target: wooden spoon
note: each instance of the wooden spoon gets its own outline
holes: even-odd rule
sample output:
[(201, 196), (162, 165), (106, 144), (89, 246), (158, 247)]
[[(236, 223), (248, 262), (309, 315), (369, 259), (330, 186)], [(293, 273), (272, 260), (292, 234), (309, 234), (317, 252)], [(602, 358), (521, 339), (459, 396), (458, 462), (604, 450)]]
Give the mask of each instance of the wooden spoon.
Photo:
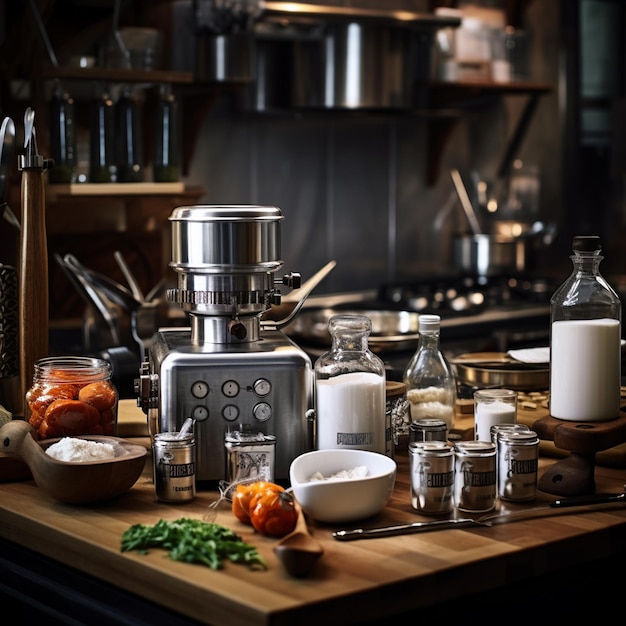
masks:
[(107, 500), (116, 497), (129, 490), (138, 479), (144, 468), (147, 452), (146, 448), (115, 437), (89, 435), (76, 438), (114, 444), (116, 454), (114, 458), (99, 461), (77, 462), (60, 461), (46, 453), (45, 449), (60, 439), (53, 439), (37, 442), (32, 435), (36, 432), (25, 420), (13, 420), (0, 428), (0, 451), (7, 455), (23, 460), (28, 466), (38, 487), (52, 498), (67, 503), (90, 503)]
[(299, 504), (295, 503), (299, 514), (295, 530), (281, 539), (274, 548), (274, 552), (289, 574), (294, 577), (305, 577), (312, 571), (315, 565), (322, 555), (324, 551), (322, 546), (310, 533), (308, 529), (305, 516)]

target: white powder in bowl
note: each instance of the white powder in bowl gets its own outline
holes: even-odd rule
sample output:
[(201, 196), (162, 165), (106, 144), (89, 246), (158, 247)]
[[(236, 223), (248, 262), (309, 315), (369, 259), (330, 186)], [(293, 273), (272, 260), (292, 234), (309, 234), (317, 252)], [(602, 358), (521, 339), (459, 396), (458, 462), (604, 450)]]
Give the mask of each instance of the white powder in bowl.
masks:
[(327, 476), (325, 476), (319, 471), (310, 476), (309, 482), (318, 481), (344, 480), (357, 479), (365, 477), (369, 474), (367, 466), (357, 466), (350, 469), (341, 470), (334, 474)]
[(115, 457), (115, 446), (108, 443), (92, 441), (75, 438), (66, 437), (47, 448), (46, 453), (56, 459), (61, 461), (70, 462), (80, 462), (104, 460), (110, 459)]

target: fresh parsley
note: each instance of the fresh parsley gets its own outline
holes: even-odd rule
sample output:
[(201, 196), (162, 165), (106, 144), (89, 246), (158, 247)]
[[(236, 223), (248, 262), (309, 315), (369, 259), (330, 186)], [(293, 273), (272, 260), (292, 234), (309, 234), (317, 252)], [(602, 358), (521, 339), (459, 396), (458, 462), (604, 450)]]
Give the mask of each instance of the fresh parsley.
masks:
[(169, 557), (173, 560), (191, 563), (200, 563), (214, 570), (221, 569), (225, 560), (246, 565), (251, 569), (267, 569), (267, 564), (256, 548), (245, 542), (231, 530), (221, 525), (188, 518), (183, 518), (173, 521), (160, 520), (153, 526), (138, 524), (132, 525), (122, 534), (121, 547), (122, 552), (135, 550), (142, 554), (146, 554), (150, 548), (161, 548), (169, 551)]

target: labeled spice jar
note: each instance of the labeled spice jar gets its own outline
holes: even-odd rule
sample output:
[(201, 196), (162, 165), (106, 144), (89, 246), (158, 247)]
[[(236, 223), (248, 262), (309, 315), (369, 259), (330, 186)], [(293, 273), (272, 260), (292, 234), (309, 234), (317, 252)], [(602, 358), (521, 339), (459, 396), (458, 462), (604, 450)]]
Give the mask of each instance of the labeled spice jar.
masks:
[(453, 497), (454, 487), (454, 454), (452, 448), (444, 442), (438, 441), (422, 441), (409, 444), (409, 449), (411, 504), (412, 508), (423, 514), (434, 515), (449, 513), (453, 509), (454, 503)]
[(386, 399), (386, 427), (390, 431), (386, 434), (387, 450), (387, 456), (393, 457), (395, 447), (402, 447), (406, 450), (409, 439), (410, 411), (406, 395), (406, 384), (396, 381), (386, 381), (385, 385)]
[(526, 501), (535, 499), (536, 495), (539, 452), (539, 439), (537, 434), (529, 429), (525, 431), (503, 431), (498, 434), (497, 445), (497, 470), (498, 494), (501, 499), (512, 501)]
[(274, 479), (276, 436), (268, 435), (261, 432), (255, 432), (242, 427), (241, 430), (227, 432), (225, 436), (226, 462), (226, 479), (228, 484), (247, 482), (263, 481), (273, 483)]
[(497, 489), (496, 480), (496, 447), (494, 443), (485, 441), (459, 441), (454, 444), (455, 460), (455, 504), (459, 510), (471, 512), (484, 512), (492, 510), (495, 506)]
[(86, 435), (115, 435), (117, 430), (118, 392), (111, 380), (111, 365), (103, 359), (75, 356), (41, 358), (35, 363), (32, 387), (26, 393), (27, 418), (31, 426), (36, 429), (42, 439)]
[(495, 424), (490, 427), (490, 440), (497, 446), (498, 438), (502, 432), (526, 432), (530, 430), (530, 428), (528, 425), (520, 423), (504, 423), (500, 424)]
[(182, 503), (192, 501), (196, 494), (196, 443), (194, 433), (189, 433), (180, 437), (178, 432), (163, 432), (155, 435), (153, 443), (153, 469), (155, 493), (155, 500), (172, 503)]

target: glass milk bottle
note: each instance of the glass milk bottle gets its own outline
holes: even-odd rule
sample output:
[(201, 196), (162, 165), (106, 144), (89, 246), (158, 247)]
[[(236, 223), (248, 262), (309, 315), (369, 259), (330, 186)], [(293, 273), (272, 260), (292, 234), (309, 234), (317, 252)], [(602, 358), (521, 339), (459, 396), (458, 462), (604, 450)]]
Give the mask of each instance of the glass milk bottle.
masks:
[(605, 421), (618, 417), (620, 410), (621, 359), (621, 303), (615, 292), (598, 271), (602, 259), (600, 238), (596, 236), (577, 236), (573, 238), (572, 272), (568, 279), (557, 289), (551, 299), (550, 364), (550, 414), (555, 418), (573, 421)]
[(364, 449), (385, 454), (387, 450), (387, 436), (391, 436), (390, 428), (386, 429), (386, 383), (384, 363), (368, 349), (368, 337), (371, 331), (371, 321), (367, 316), (353, 315), (336, 315), (329, 320), (329, 330), (332, 340), (332, 348), (319, 357), (315, 363), (316, 421), (317, 426), (316, 441), (317, 449)]
[(440, 315), (420, 315), (418, 323), (419, 333), (419, 339), (417, 351), (410, 361), (404, 373), (404, 381), (407, 386), (407, 396), (410, 406), (411, 417), (413, 421), (427, 418), (445, 420), (448, 431), (453, 427), (456, 398), (456, 388), (455, 377), (449, 364), (440, 349)]

